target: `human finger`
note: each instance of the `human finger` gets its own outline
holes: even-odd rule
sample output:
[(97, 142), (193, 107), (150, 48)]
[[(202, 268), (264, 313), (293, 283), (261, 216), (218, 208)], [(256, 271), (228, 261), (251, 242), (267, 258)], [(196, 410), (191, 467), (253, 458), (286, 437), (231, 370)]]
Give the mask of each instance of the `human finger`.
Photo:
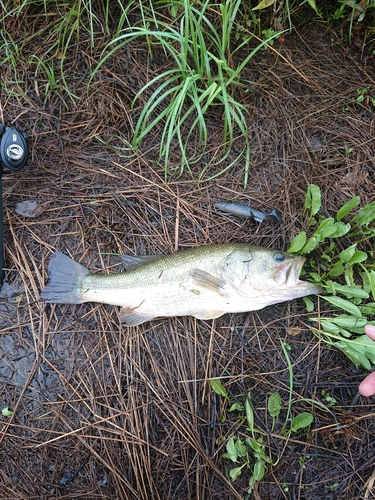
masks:
[(365, 332), (371, 339), (375, 341), (375, 326), (369, 324), (364, 327)]
[(371, 396), (375, 394), (375, 372), (369, 374), (361, 383), (359, 386), (359, 391), (361, 395), (366, 396)]

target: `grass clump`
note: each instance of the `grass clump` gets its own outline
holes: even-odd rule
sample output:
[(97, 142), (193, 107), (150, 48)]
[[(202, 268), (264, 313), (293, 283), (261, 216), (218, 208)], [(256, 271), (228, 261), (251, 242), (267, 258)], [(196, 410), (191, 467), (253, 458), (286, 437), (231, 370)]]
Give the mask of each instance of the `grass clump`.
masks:
[[(181, 174), (185, 168), (192, 174), (191, 164), (201, 161), (202, 154), (208, 142), (206, 115), (208, 110), (220, 107), (220, 114), (222, 122), (222, 155), (216, 165), (221, 165), (228, 158), (237, 128), (244, 141), (244, 148), (231, 163), (209, 177), (213, 178), (225, 172), (236, 161), (245, 156), (244, 183), (247, 183), (250, 156), (246, 117), (247, 109), (240, 101), (236, 89), (246, 86), (241, 80), (241, 72), (257, 52), (280, 34), (275, 32), (267, 39), (259, 42), (238, 65), (233, 63), (234, 54), (246, 45), (252, 36), (243, 37), (232, 50), (233, 33), (240, 14), (241, 0), (229, 0), (215, 5), (209, 0), (198, 2), (182, 0), (173, 3), (169, 10), (170, 18), (166, 21), (153, 10), (149, 12), (153, 15), (143, 16), (139, 26), (125, 28), (121, 35), (112, 40), (104, 50), (103, 55), (94, 72), (93, 77), (106, 60), (132, 41), (142, 39), (147, 42), (151, 58), (155, 47), (161, 48), (165, 54), (173, 63), (171, 68), (159, 74), (151, 80), (138, 92), (133, 102), (133, 107), (144, 93), (151, 92), (142, 109), (135, 128), (132, 144), (135, 149), (139, 148), (147, 135), (151, 134), (158, 124), (162, 124), (162, 133), (158, 160), (163, 160), (166, 180), (172, 171), (170, 164), (170, 153), (173, 139), (177, 141), (181, 154), (181, 162), (176, 173)], [(188, 146), (191, 142), (195, 143), (195, 153), (188, 154)], [(200, 178), (206, 174), (206, 168), (202, 167)]]
[[(79, 59), (83, 52), (93, 54), (98, 44), (102, 44), (103, 37), (112, 37), (119, 33), (124, 26), (129, 24), (128, 14), (133, 2), (127, 5), (120, 0), (115, 1), (107, 0), (100, 2), (92, 0), (74, 0), (58, 2), (54, 0), (31, 0), (33, 1), (14, 2), (6, 1), (1, 3), (2, 9), (0, 16), (0, 53), (2, 57), (2, 63), (12, 70), (14, 76), (11, 81), (7, 79), (2, 82), (4, 92), (14, 96), (14, 85), (25, 93), (29, 92), (25, 67), (33, 70), (32, 79), (35, 83), (36, 94), (41, 96), (44, 106), (55, 97), (64, 103), (65, 107), (69, 107), (68, 103), (77, 101), (81, 98), (75, 93), (74, 84), (84, 78), (80, 75), (76, 76), (72, 70), (72, 59)], [(24, 35), (15, 40), (12, 34), (14, 23), (23, 26)], [(30, 46), (34, 46), (36, 40), (42, 41), (36, 51), (30, 52)]]

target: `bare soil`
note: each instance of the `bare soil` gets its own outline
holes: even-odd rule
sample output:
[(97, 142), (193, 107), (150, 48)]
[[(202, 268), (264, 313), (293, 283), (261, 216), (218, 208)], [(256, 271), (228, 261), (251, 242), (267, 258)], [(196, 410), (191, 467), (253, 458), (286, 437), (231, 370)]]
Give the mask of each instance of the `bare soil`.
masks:
[[(131, 111), (131, 100), (144, 83), (167, 64), (162, 55), (149, 62), (146, 47), (134, 44), (107, 62), (87, 91), (87, 81), (106, 41), (90, 52), (87, 36), (69, 53), (63, 67), (71, 90), (78, 98), (72, 101), (60, 85), (49, 93), (45, 76), (39, 73), (28, 53), (42, 57), (54, 37), (33, 40), (16, 70), (0, 63), (3, 89), (1, 105), (1, 120), (29, 133), (30, 159), (23, 171), (3, 175), (7, 278), (0, 300), (0, 406), (13, 409), (12, 417), (0, 417), (0, 497), (6, 499), (197, 499), (224, 500), (245, 498), (251, 470), (247, 470), (233, 483), (227, 473), (235, 465), (222, 457), (230, 435), (250, 436), (241, 414), (228, 411), (229, 403), (210, 389), (210, 378), (220, 377), (233, 401), (244, 402), (244, 394), (251, 393), (256, 428), (261, 431), (272, 465), (253, 492), (254, 499), (375, 499), (374, 398), (362, 398), (356, 390), (366, 371), (357, 369), (339, 352), (318, 341), (308, 328), (308, 316), (301, 299), (249, 313), (230, 315), (209, 322), (188, 318), (159, 319), (131, 329), (120, 325), (116, 308), (97, 304), (45, 306), (38, 296), (48, 278), (47, 264), (54, 249), (67, 253), (95, 272), (104, 273), (123, 269), (114, 254), (162, 254), (198, 245), (238, 241), (286, 250), (295, 233), (307, 227), (302, 213), (307, 184), (316, 183), (322, 188), (324, 211), (334, 213), (346, 200), (360, 194), (363, 204), (374, 200), (375, 118), (371, 101), (357, 102), (357, 90), (367, 87), (374, 96), (374, 56), (358, 42), (349, 47), (347, 40), (315, 23), (286, 36), (284, 43), (258, 53), (242, 76), (254, 82), (242, 96), (248, 111), (251, 163), (248, 186), (243, 190), (243, 164), (239, 162), (221, 177), (206, 181), (215, 171), (213, 166), (199, 185), (187, 172), (166, 184), (156, 160), (161, 131), (156, 130), (136, 155), (125, 151), (125, 140), (130, 141), (139, 110)], [(313, 425), (289, 437), (279, 434), (285, 419), (289, 390), (289, 371), (280, 341), (288, 342), (293, 370), (293, 415), (313, 409), (307, 398), (327, 403), (321, 393), (326, 390), (336, 401), (329, 410), (315, 405)], [(279, 209), (284, 223), (242, 220), (216, 213), (212, 203), (234, 197), (260, 210)], [(210, 143), (205, 156), (211, 158), (220, 146), (221, 117), (219, 108), (210, 117)], [(275, 390), (281, 394), (284, 409), (273, 427), (267, 412), (267, 400)], [(26, 217), (16, 212), (17, 202), (36, 200), (41, 210), (38, 216)], [(21, 24), (8, 20), (7, 29), (17, 41), (22, 35)], [(171, 166), (179, 164), (178, 146), (172, 151)], [(192, 167), (197, 178), (204, 165), (204, 159)], [(37, 31), (39, 17), (28, 19)]]

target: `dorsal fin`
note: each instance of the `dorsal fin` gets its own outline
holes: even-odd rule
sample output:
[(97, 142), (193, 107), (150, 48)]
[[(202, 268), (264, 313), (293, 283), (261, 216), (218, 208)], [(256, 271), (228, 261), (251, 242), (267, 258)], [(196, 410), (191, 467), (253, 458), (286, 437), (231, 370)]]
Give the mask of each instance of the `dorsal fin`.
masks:
[(131, 270), (148, 263), (158, 259), (163, 255), (152, 255), (142, 256), (122, 255), (118, 255), (118, 256), (121, 260), (125, 266), (127, 270)]

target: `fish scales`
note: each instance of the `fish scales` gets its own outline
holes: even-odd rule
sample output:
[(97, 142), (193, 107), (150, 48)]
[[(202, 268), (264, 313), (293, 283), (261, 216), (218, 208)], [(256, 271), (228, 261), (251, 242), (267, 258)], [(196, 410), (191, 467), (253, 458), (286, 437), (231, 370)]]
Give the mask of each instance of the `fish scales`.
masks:
[(81, 286), (81, 295), (85, 302), (102, 302), (144, 312), (163, 311), (163, 316), (171, 316), (178, 315), (182, 311), (183, 315), (190, 315), (195, 310), (199, 309), (203, 298), (205, 308), (217, 302), (218, 295), (214, 283), (208, 282), (204, 284), (194, 277), (194, 266), (200, 266), (208, 273), (216, 273), (218, 264), (228, 253), (219, 247), (210, 252), (206, 246), (200, 248), (163, 256), (159, 259), (142, 264), (127, 272), (105, 276), (89, 274), (82, 279)]
[(244, 312), (260, 309), (269, 305), (314, 293), (320, 293), (320, 288), (316, 285), (298, 280), (304, 258), (251, 245), (234, 243), (230, 244), (202, 246), (168, 255), (141, 257), (126, 256), (125, 260), (131, 265), (127, 272), (109, 275), (99, 275), (91, 273), (82, 266), (63, 254), (57, 253), (52, 258), (49, 267), (50, 281), (40, 296), (48, 303), (72, 303), (97, 302), (121, 306), (120, 318), (127, 326), (133, 326), (160, 316), (179, 316), (192, 315), (201, 319), (210, 319), (218, 317), (225, 313)]

